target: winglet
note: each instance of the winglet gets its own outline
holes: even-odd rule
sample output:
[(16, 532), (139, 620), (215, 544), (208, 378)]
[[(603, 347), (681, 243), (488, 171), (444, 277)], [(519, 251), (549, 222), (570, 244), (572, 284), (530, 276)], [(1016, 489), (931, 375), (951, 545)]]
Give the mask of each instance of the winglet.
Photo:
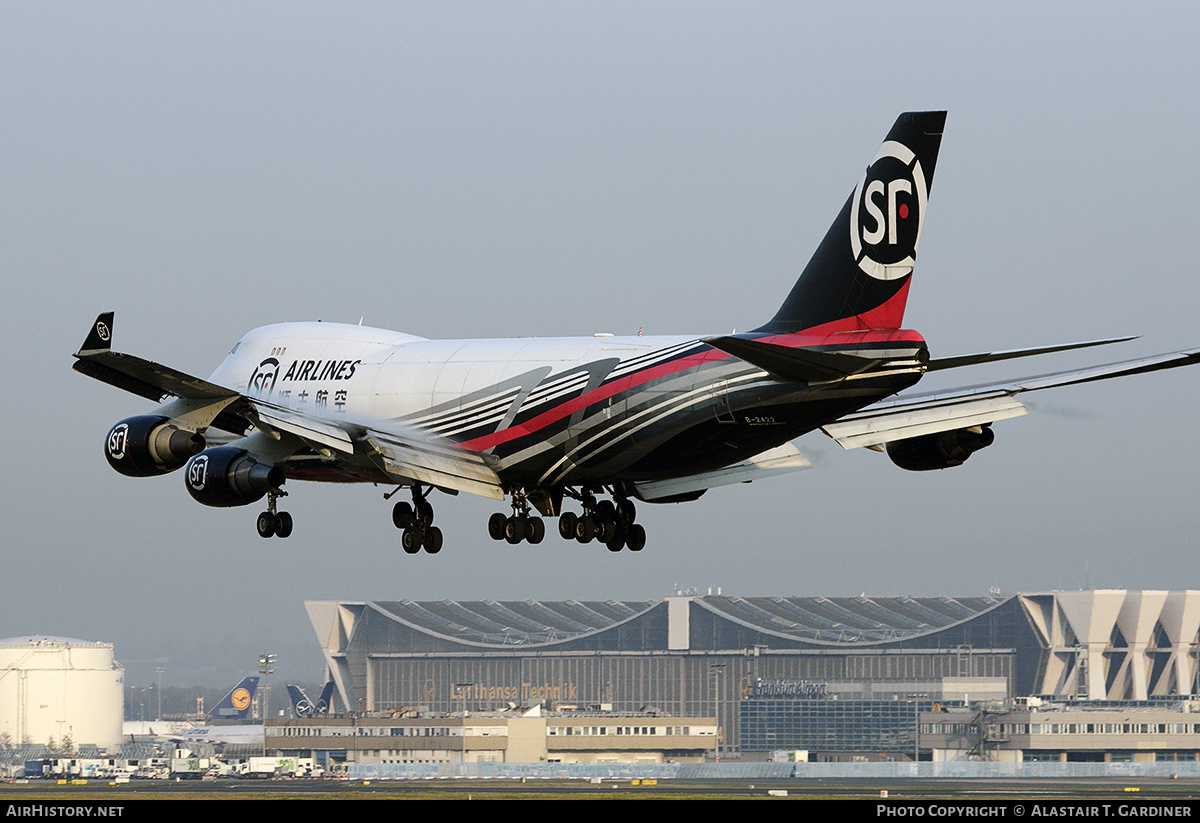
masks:
[(99, 314), (76, 356), (80, 357), (110, 351), (114, 316), (114, 312), (110, 311)]

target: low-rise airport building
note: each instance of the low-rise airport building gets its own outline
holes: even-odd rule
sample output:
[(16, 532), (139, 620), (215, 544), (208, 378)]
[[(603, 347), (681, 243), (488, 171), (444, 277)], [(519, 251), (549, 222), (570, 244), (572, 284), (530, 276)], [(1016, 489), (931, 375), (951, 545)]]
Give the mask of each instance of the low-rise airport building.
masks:
[(419, 763), (612, 763), (635, 764), (678, 762), (702, 762), (717, 742), (715, 718), (684, 718), (626, 715), (609, 712), (589, 714), (544, 714), (538, 710), (522, 713), (502, 712), (476, 716), (429, 715), (417, 709), (386, 716), (343, 716), (269, 720), (265, 726), (267, 748), (280, 754), (311, 757), (323, 762), (400, 764)]
[(930, 760), (943, 761), (974, 759), (991, 762), (1200, 762), (1200, 702), (1189, 700), (1169, 702), (1147, 701), (1070, 701), (1052, 704), (1034, 700), (921, 712), (920, 745), (930, 752)]

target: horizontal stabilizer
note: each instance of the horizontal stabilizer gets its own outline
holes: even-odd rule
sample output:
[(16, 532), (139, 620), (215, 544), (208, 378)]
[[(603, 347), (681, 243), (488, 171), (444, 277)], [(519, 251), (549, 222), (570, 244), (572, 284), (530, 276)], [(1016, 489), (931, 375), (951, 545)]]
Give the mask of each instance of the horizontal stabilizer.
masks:
[(931, 359), (927, 366), (927, 371), (933, 371), (1030, 356), (1091, 347), (1133, 340), (1136, 336), (1122, 337), (1040, 347), (990, 352), (986, 352), (942, 358)]
[(634, 484), (640, 498), (649, 502), (661, 499), (672, 498), (721, 486), (752, 481), (790, 472), (811, 468), (811, 463), (791, 442), (759, 454), (747, 460), (718, 470), (661, 481), (639, 482)]
[(773, 377), (784, 381), (809, 383), (837, 381), (870, 369), (885, 361), (844, 354), (789, 347), (740, 336), (723, 336), (705, 339), (702, 342), (761, 368)]

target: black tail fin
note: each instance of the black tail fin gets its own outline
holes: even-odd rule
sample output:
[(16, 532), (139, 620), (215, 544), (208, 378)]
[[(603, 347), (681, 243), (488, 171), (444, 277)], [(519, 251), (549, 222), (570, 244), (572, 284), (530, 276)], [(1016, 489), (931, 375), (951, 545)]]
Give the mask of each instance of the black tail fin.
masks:
[(756, 332), (780, 333), (805, 331), (828, 332), (900, 328), (946, 115), (945, 111), (905, 113), (899, 116), (873, 160), (774, 318)]

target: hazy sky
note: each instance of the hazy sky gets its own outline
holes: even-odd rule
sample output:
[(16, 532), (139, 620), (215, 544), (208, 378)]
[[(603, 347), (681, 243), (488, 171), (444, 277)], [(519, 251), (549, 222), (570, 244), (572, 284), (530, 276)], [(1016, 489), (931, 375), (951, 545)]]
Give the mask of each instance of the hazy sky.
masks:
[(112, 641), (132, 684), (148, 684), (161, 664), (166, 685), (233, 682), (264, 649), (279, 653), (281, 678), (318, 680), (322, 663), (302, 602), (320, 599), (656, 599), (683, 587), (741, 595), (974, 595), (1078, 587), (1197, 588), (1200, 368), (1026, 396), (1035, 414), (996, 425), (997, 444), (953, 471), (907, 474), (873, 451), (844, 451), (819, 433), (800, 440), (815, 470), (712, 492), (696, 504), (639, 508), (649, 545), (638, 555), (548, 537), (539, 547), (490, 542), (485, 523), (497, 504), (464, 496), (435, 500), (447, 547), (437, 556), (405, 556), (380, 488), (289, 484), (295, 535), (265, 542), (253, 530), (259, 506), (210, 510), (187, 496), (180, 473), (141, 481), (116, 475), (101, 455), (109, 426), (153, 404), (72, 372), (70, 359), (99, 311), (116, 310), (115, 347), (206, 377), (247, 329), (288, 319), (358, 322), (434, 337), (711, 333), (750, 328), (771, 317), (901, 110), (949, 109), (906, 320), (939, 356), (1124, 334), (1145, 335), (1131, 344), (950, 375), (961, 384), (1200, 346), (1198, 261), (1200, 10), (1195, 4), (723, 3), (106, 3), (0, 4), (0, 269), (6, 285), (3, 508), (5, 557), (0, 575), (0, 636), (39, 633)]

